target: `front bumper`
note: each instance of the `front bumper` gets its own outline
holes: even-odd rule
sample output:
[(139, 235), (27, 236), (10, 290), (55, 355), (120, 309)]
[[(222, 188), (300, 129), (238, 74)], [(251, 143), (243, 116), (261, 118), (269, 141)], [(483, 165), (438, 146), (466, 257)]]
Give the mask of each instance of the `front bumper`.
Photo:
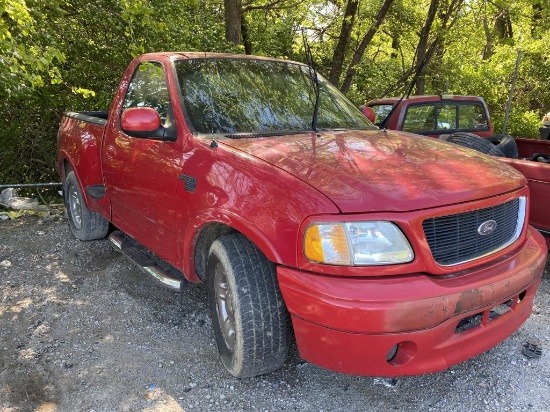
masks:
[(428, 276), (421, 273), (397, 277), (349, 278), (320, 275), (280, 266), (277, 271), (282, 294), (291, 316), (301, 358), (331, 370), (348, 374), (374, 376), (392, 376), (415, 375), (440, 371), (484, 352), (498, 344), (519, 328), (530, 315), (534, 296), (545, 268), (547, 253), (545, 240), (536, 230), (529, 228), (524, 245), (513, 253), (482, 267), (448, 276)]

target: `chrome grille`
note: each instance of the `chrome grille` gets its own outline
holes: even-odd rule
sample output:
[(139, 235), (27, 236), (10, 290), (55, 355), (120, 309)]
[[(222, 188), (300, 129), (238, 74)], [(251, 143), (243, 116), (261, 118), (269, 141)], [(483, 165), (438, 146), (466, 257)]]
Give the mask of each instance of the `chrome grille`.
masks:
[[(435, 261), (442, 266), (449, 266), (470, 261), (497, 251), (507, 246), (516, 240), (521, 232), (525, 214), (525, 198), (521, 197), (505, 203), (491, 207), (458, 214), (439, 217), (428, 219), (423, 222), (423, 228)], [(482, 225), (493, 220), (496, 224), (491, 223), (490, 226), (494, 226), (491, 233), (483, 235), (478, 232), (483, 232)]]

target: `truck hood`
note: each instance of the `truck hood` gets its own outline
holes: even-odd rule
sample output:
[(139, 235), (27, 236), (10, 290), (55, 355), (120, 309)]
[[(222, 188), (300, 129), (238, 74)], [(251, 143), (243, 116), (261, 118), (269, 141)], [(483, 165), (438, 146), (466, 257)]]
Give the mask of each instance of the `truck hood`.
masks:
[(356, 213), (386, 211), (410, 211), (476, 200), (512, 191), (526, 185), (526, 179), (512, 168), (495, 159), (478, 152), (434, 139), (401, 132), (368, 130), (364, 131), (344, 131), (313, 133), (265, 138), (229, 139), (220, 142), (271, 164), (307, 183), (330, 199), (343, 213)]

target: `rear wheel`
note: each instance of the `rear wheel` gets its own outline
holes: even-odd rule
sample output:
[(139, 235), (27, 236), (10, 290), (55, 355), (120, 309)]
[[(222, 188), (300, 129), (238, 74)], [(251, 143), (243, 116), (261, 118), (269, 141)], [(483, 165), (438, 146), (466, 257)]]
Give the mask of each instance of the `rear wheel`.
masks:
[(266, 258), (257, 247), (241, 234), (224, 235), (215, 241), (210, 250), (208, 262), (209, 305), (216, 342), (222, 362), (230, 373), (239, 378), (255, 376), (276, 370), (284, 363), (288, 350), (289, 328), (289, 317), (278, 286), (275, 270), (275, 265)]
[(64, 184), (64, 202), (66, 207), (71, 233), (78, 239), (84, 241), (104, 238), (107, 234), (109, 226), (109, 222), (97, 213), (88, 209), (83, 198), (75, 173), (72, 171), (67, 174)]

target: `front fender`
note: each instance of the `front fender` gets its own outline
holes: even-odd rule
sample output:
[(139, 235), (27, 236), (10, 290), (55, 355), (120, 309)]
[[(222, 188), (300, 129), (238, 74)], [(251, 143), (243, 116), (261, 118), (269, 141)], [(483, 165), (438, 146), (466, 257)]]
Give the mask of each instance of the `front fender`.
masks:
[(242, 153), (226, 150), (221, 144), (217, 151), (200, 148), (185, 160), (182, 172), (185, 176), (196, 177), (196, 186), (191, 190), (185, 189), (184, 185), (179, 189), (178, 212), (185, 225), (180, 228), (180, 241), (183, 246), (179, 258), (179, 262), (189, 280), (197, 281), (194, 259), (200, 233), (206, 226), (218, 224), (230, 228), (243, 234), (263, 252), (269, 260), (282, 265), (296, 267), (298, 260), (298, 239), (302, 222), (307, 217), (318, 213), (338, 214), (339, 210), (329, 199), (316, 189), (289, 173), (267, 162)]
[[(209, 227), (216, 225), (221, 225), (228, 229), (223, 231), (223, 233), (232, 231), (236, 231), (241, 233), (254, 243), (270, 261), (281, 264), (283, 262), (279, 252), (272, 241), (265, 232), (251, 224), (251, 222), (231, 212), (216, 210), (209, 210), (196, 217), (191, 221), (189, 227), (193, 229), (184, 232), (182, 256), (188, 257), (182, 260), (183, 268), (183, 272), (190, 281), (199, 282), (201, 279), (195, 267), (201, 263), (195, 261), (196, 251), (196, 247), (205, 247), (205, 244), (200, 243), (198, 241), (200, 234)], [(211, 239), (206, 245), (210, 245), (214, 239)], [(202, 250), (203, 253), (207, 254), (209, 250)]]

